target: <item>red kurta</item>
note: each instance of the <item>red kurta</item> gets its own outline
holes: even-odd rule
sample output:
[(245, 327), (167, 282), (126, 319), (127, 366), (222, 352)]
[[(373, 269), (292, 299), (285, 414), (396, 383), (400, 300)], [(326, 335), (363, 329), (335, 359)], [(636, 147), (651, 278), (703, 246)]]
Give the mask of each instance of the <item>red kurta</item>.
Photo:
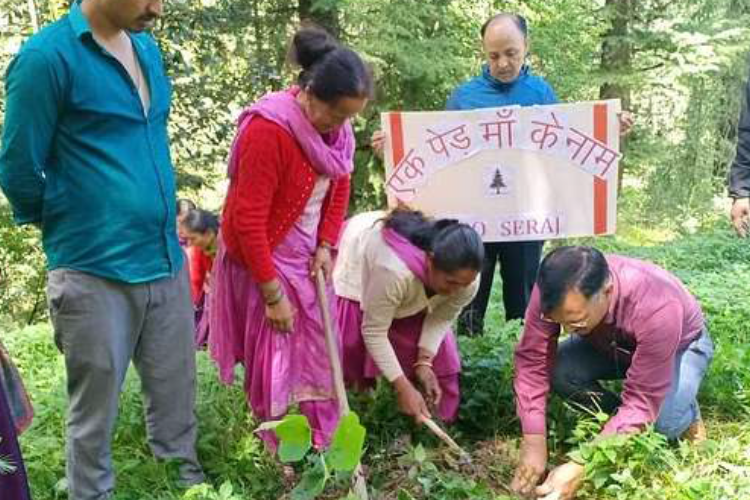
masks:
[(194, 302), (198, 303), (203, 291), (206, 280), (208, 275), (211, 270), (213, 262), (213, 258), (198, 247), (194, 247), (190, 249), (190, 273), (192, 297)]
[[(278, 245), (300, 216), (312, 193), (317, 174), (294, 138), (278, 125), (261, 117), (255, 117), (239, 139), (239, 167), (229, 187), (222, 218), (221, 233), (228, 252), (233, 258), (243, 263), (255, 280), (260, 283), (274, 279), (276, 275), (270, 252)], [(349, 176), (332, 181), (322, 211), (321, 221), (318, 230), (318, 240), (336, 244), (348, 206), (350, 187)]]

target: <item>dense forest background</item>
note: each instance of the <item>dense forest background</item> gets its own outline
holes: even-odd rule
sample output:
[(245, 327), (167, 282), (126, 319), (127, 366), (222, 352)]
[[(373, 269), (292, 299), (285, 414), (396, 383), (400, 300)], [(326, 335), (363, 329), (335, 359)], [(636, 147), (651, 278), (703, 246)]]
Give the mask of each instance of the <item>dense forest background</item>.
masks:
[[(651, 260), (678, 275), (702, 303), (717, 353), (701, 393), (701, 407), (712, 439), (701, 447), (670, 445), (652, 431), (606, 446), (590, 459), (582, 500), (727, 499), (750, 498), (750, 301), (750, 244), (735, 237), (729, 225), (725, 178), (735, 150), (736, 130), (750, 52), (750, 0), (165, 0), (165, 14), (154, 31), (174, 87), (170, 132), (180, 194), (212, 210), (220, 210), (225, 188), (225, 162), (239, 110), (265, 93), (289, 85), (297, 74), (287, 63), (287, 41), (300, 22), (311, 19), (363, 54), (377, 75), (377, 97), (355, 122), (358, 144), (351, 212), (383, 206), (383, 168), (368, 145), (384, 110), (441, 110), (453, 87), (479, 72), (482, 62), (479, 29), (484, 20), (500, 11), (521, 13), (530, 21), (530, 66), (550, 81), (563, 102), (618, 97), (635, 118), (635, 128), (624, 140), (617, 236), (583, 240), (607, 251)], [(504, 499), (517, 457), (518, 424), (513, 413), (512, 354), (520, 332), (519, 322), (504, 323), (495, 291), (484, 337), (459, 339), (463, 363), (461, 417), (450, 431), (471, 452), (476, 466), (471, 473), (456, 467), (455, 459), (399, 415), (385, 383), (376, 393), (351, 400), (368, 432), (365, 460), (372, 499)], [(251, 431), (256, 425), (246, 408), (241, 388), (221, 386), (206, 353), (199, 353), (199, 452), (211, 483), (184, 493), (174, 486), (175, 466), (154, 461), (147, 446), (137, 377), (130, 375), (125, 383), (114, 449), (118, 480), (117, 500), (211, 500), (278, 499), (291, 485)], [(46, 319), (45, 269), (37, 228), (13, 226), (8, 202), (0, 193), (0, 337), (22, 372), (36, 409), (35, 423), (21, 441), (35, 499), (64, 499), (65, 369)], [(71, 0), (0, 0), (0, 75), (26, 38), (66, 13)], [(552, 399), (549, 438), (553, 464), (561, 462), (571, 447), (589, 440), (597, 426)], [(339, 498), (346, 493), (346, 481), (340, 481), (323, 498)], [(0, 121), (3, 115), (4, 90), (0, 84)]]
[[(420, 0), (177, 0), (166, 2), (165, 15), (155, 31), (175, 88), (171, 125), (172, 148), (181, 193), (212, 209), (220, 208), (224, 185), (225, 160), (239, 110), (266, 92), (287, 86), (296, 76), (286, 59), (288, 38), (304, 18), (321, 24), (364, 55), (374, 68), (378, 79), (377, 97), (357, 123), (358, 146), (353, 211), (382, 204), (382, 167), (369, 150), (368, 138), (379, 125), (379, 112), (387, 110), (441, 110), (452, 87), (478, 72), (481, 62), (479, 28), (484, 20), (498, 11), (520, 12), (530, 20), (531, 66), (551, 82), (563, 101), (618, 97), (635, 116), (636, 127), (624, 146), (622, 206), (629, 216), (644, 224), (686, 224), (710, 210), (724, 189), (725, 172), (733, 154), (736, 125), (750, 42), (750, 3), (746, 0), (560, 0), (556, 1)], [(30, 323), (43, 315), (43, 263), (36, 230), (12, 228), (7, 202), (0, 196), (0, 315)], [(0, 0), (0, 69), (2, 73), (25, 38), (67, 11), (69, 0)], [(0, 113), (4, 103), (0, 89)]]

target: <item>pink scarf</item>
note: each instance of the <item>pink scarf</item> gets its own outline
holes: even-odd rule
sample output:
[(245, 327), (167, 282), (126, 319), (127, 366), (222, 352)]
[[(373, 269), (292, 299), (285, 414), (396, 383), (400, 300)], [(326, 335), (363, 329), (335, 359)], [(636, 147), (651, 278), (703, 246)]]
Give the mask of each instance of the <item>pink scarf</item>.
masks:
[(353, 170), (353, 160), (355, 145), (353, 130), (349, 121), (333, 132), (322, 135), (311, 124), (296, 99), (301, 89), (295, 86), (287, 90), (267, 94), (250, 107), (243, 110), (238, 120), (238, 130), (231, 148), (228, 169), (229, 178), (233, 178), (237, 170), (239, 161), (239, 140), (247, 126), (255, 116), (260, 116), (277, 124), (294, 137), (318, 174), (335, 180), (350, 174)]
[(414, 245), (409, 240), (390, 228), (383, 228), (381, 232), (384, 240), (394, 251), (412, 273), (424, 284), (426, 284), (427, 278), (427, 256), (426, 252)]

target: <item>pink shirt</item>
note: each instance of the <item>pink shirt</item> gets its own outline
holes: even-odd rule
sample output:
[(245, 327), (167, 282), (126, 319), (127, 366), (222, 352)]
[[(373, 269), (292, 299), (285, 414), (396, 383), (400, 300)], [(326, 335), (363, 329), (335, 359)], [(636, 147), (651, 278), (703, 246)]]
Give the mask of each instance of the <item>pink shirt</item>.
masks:
[[(604, 319), (586, 338), (604, 355), (614, 358), (615, 349), (620, 363), (631, 363), (625, 379), (620, 408), (604, 427), (603, 435), (637, 430), (656, 420), (662, 403), (671, 384), (675, 354), (686, 347), (701, 334), (704, 327), (704, 319), (698, 302), (675, 276), (651, 263), (615, 255), (607, 255), (607, 259), (614, 287), (608, 312)], [(526, 314), (524, 332), (515, 352), (515, 389), (517, 410), (524, 434), (546, 434), (546, 400), (561, 326), (541, 320), (540, 293), (535, 285)]]

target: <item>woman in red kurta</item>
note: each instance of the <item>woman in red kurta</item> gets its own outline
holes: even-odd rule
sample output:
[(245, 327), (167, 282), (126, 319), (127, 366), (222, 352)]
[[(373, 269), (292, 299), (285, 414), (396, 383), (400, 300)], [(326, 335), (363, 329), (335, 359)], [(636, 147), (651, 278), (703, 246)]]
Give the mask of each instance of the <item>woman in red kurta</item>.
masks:
[[(293, 39), (293, 56), (302, 69), (297, 87), (267, 95), (242, 114), (230, 159), (229, 171), (230, 183), (222, 218), (221, 239), (213, 271), (209, 343), (211, 354), (218, 363), (222, 380), (230, 384), (234, 378), (234, 367), (238, 362), (245, 366), (245, 390), (254, 415), (262, 420), (281, 418), (292, 404), (299, 404), (300, 411), (307, 416), (313, 431), (313, 443), (320, 448), (328, 443), (339, 417), (325, 344), (324, 331), (312, 274), (322, 269), (328, 276), (331, 266), (330, 247), (335, 244), (348, 206), (350, 174), (353, 168), (354, 138), (349, 119), (363, 109), (373, 89), (370, 73), (358, 55), (335, 42), (327, 33), (314, 27), (300, 30)], [(273, 438), (266, 434), (263, 438), (273, 447)]]
[(184, 236), (190, 247), (190, 272), (191, 290), (195, 308), (195, 323), (196, 327), (195, 340), (197, 347), (204, 347), (207, 343), (209, 328), (208, 314), (209, 304), (207, 297), (210, 290), (210, 274), (217, 246), (219, 226), (218, 217), (210, 212), (200, 209), (194, 209), (187, 212), (179, 223), (179, 230)]

